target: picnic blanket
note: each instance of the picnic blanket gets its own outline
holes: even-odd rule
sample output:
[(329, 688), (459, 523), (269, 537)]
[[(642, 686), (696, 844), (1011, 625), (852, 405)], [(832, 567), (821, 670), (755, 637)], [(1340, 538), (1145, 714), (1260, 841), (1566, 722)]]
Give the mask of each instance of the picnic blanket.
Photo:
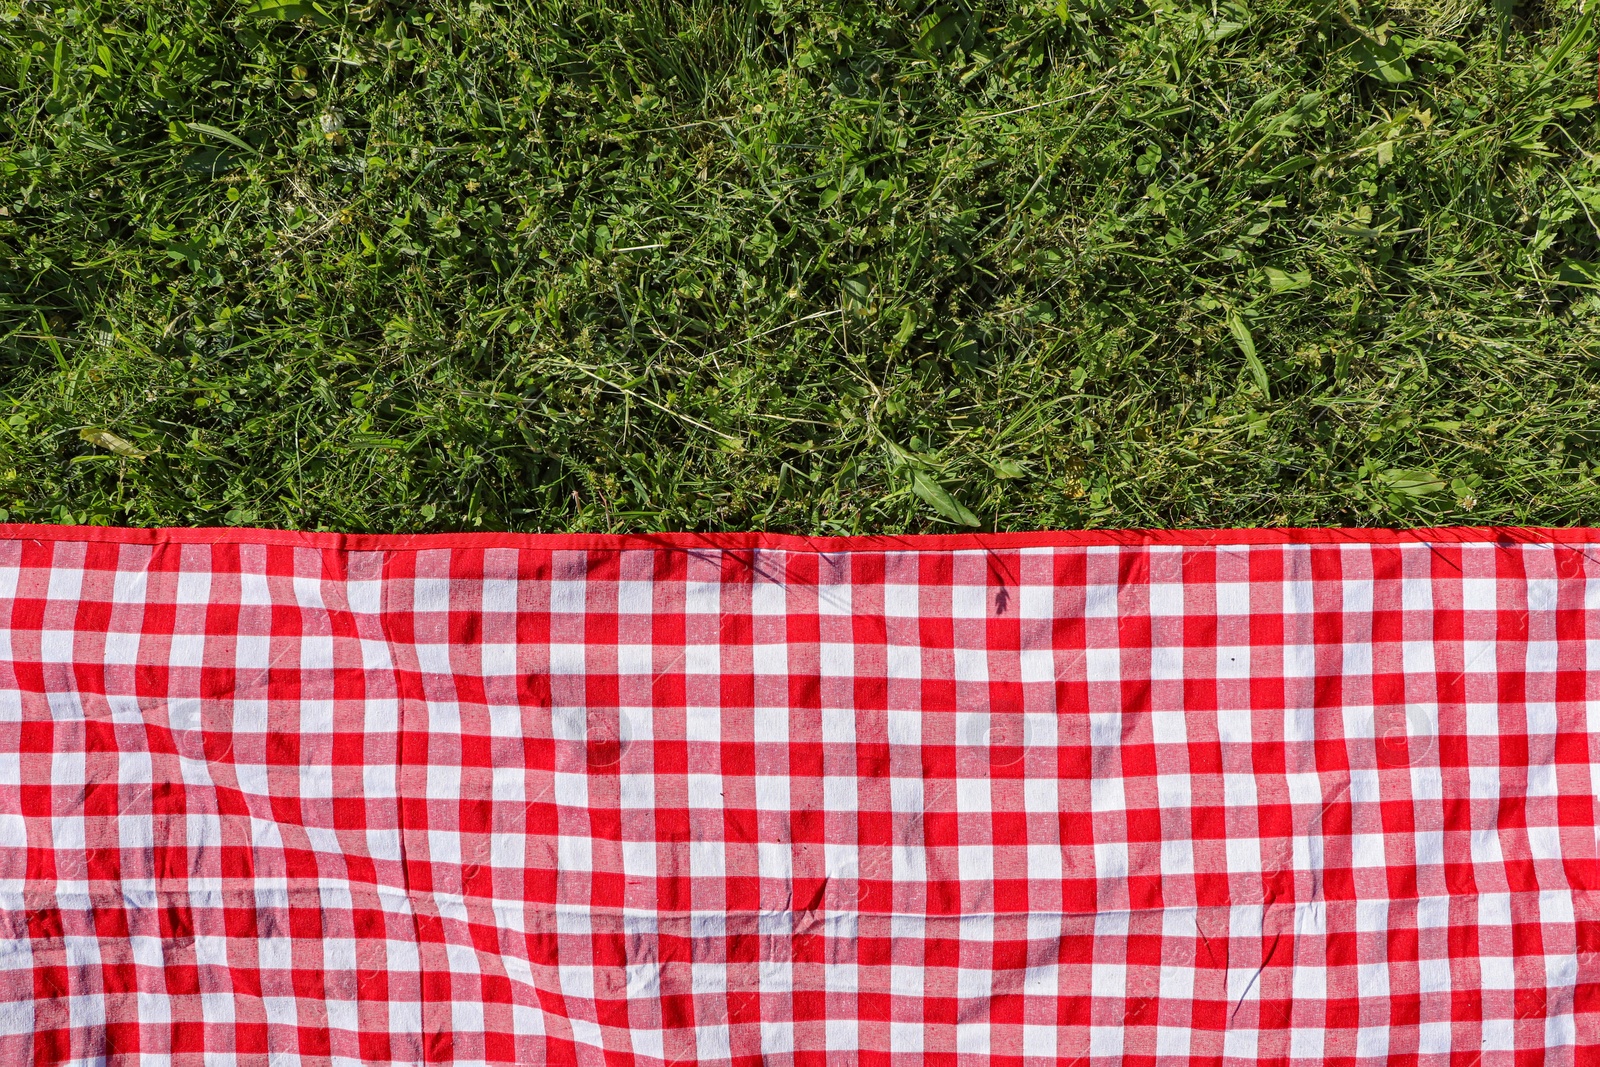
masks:
[(136, 530), (0, 526), (0, 1048), (9, 1063), (1016, 1064), (1584, 1065), (1600, 1062), (1596, 785), (1600, 746), (1600, 531), (1525, 530), (1108, 532), (814, 540), (762, 535), (373, 537), (234, 530)]

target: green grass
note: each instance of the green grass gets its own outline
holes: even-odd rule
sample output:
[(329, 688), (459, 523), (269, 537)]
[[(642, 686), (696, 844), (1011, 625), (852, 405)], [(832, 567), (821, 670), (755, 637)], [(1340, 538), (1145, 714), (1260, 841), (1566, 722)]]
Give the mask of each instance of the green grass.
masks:
[(1497, 523), (1600, 524), (1600, 163), (1595, 122), (1595, 4), (1263, 2), (732, 0), (324, 5), (0, 0), (0, 510), (13, 521), (261, 525), (349, 530), (765, 529), (817, 533), (1126, 526)]

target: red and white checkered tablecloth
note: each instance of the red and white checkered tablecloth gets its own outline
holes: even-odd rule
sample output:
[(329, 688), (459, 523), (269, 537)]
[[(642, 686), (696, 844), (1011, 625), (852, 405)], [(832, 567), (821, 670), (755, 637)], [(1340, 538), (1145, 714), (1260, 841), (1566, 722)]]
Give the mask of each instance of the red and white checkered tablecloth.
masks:
[(145, 531), (0, 526), (0, 1047), (5, 1063), (270, 1064), (1066, 1064), (1591, 1065), (1600, 1063), (1600, 918), (1595, 799), (1600, 767), (1600, 530), (1227, 531), (811, 540), (754, 535), (349, 537), (253, 531)]

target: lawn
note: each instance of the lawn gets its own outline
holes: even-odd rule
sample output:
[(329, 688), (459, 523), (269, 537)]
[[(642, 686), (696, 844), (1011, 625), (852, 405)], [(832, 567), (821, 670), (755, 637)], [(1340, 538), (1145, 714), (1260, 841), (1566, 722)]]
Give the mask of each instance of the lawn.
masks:
[(0, 519), (70, 523), (250, 525), (357, 531), (762, 529), (822, 533), (1138, 526), (1600, 524), (1600, 175), (1593, 1), (1346, 3), (1078, 0), (998, 3), (787, 0), (370, 3), (0, 2)]

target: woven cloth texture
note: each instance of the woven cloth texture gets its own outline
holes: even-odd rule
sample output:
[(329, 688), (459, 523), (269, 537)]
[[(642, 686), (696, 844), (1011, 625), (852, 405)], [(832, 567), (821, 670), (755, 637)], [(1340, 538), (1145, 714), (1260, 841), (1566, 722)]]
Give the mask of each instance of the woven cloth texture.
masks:
[(10, 1062), (229, 1064), (1076, 1064), (1572, 1065), (1600, 1063), (1596, 786), (1600, 773), (1600, 547), (1578, 534), (1533, 531), (925, 538), (342, 538), (215, 531), (182, 535), (8, 527), (0, 537), (0, 1049)]

